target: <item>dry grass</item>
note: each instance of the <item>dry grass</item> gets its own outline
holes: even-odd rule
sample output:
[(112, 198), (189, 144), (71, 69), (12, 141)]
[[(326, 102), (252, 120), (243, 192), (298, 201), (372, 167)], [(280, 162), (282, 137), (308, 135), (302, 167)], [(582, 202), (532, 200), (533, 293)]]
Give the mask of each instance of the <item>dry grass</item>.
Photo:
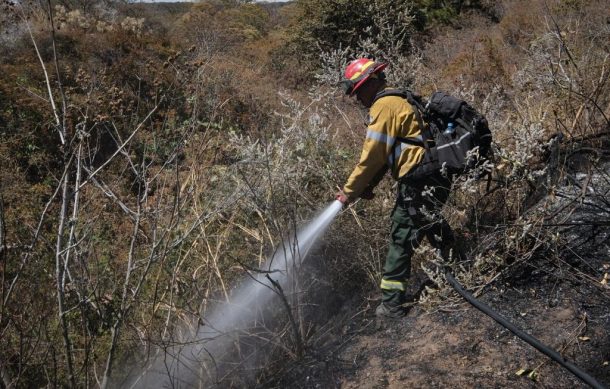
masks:
[[(395, 85), (409, 85), (424, 93), (441, 88), (472, 101), (489, 118), (496, 142), (495, 177), (488, 194), (486, 184), (465, 179), (457, 183), (445, 215), (461, 237), (472, 260), (468, 267), (456, 267), (459, 279), (476, 293), (526, 263), (558, 267), (566, 258), (556, 254), (569, 246), (558, 223), (594, 197), (603, 202), (607, 198), (590, 193), (587, 181), (573, 179), (579, 172), (607, 180), (607, 174), (598, 172), (607, 155), (610, 108), (608, 77), (608, 31), (602, 2), (535, 2), (528, 13), (518, 3), (506, 1), (502, 22), (493, 24), (479, 16), (469, 16), (467, 29), (440, 31), (431, 44), (416, 51), (410, 28), (392, 29), (383, 11), (375, 15), (384, 37), (397, 37), (395, 46), (363, 35), (357, 46), (321, 54), (320, 84), (307, 93), (302, 88), (277, 93), (277, 87), (294, 75), (271, 73), (267, 54), (283, 41), (280, 35), (266, 41), (264, 28), (252, 31), (241, 23), (230, 27), (246, 29), (243, 42), (228, 39), (222, 25), (202, 26), (200, 12), (182, 20), (167, 37), (159, 37), (136, 20), (110, 17), (110, 13), (58, 14), (58, 21), (66, 24), (55, 36), (60, 65), (56, 70), (45, 10), (36, 8), (29, 22), (50, 78), (48, 85), (29, 45), (17, 48), (14, 58), (2, 60), (0, 124), (6, 125), (0, 147), (4, 231), (0, 236), (3, 287), (1, 316), (3, 356), (0, 360), (4, 384), (97, 386), (123, 373), (113, 368), (131, 359), (133, 352), (152, 353), (151, 345), (171, 345), (173, 330), (205, 313), (217, 301), (226, 300), (247, 266), (257, 268), (289, 230), (293, 231), (326, 203), (356, 161), (365, 115), (332, 86), (348, 56), (372, 53), (392, 61), (389, 76)], [(325, 260), (315, 262), (323, 274), (299, 282), (345, 298), (376, 289), (385, 255), (388, 218), (395, 200), (391, 181), (383, 181), (373, 202), (359, 202), (343, 212), (332, 227), (321, 250)], [(433, 310), (452, 305), (455, 299), (429, 260), (435, 255), (424, 245), (414, 262), (423, 265), (437, 286), (423, 295), (421, 304)], [(269, 366), (280, 370), (282, 360), (295, 358), (297, 345), (286, 318), (278, 313), (278, 322), (267, 330), (275, 336)], [(305, 296), (290, 300), (305, 348), (315, 344), (324, 331), (316, 331)], [(549, 200), (561, 194), (566, 184), (579, 185), (580, 194), (559, 213)], [(571, 274), (586, 282), (598, 282), (576, 267)], [(45, 92), (49, 84), (58, 103), (54, 113)], [(90, 26), (94, 18), (104, 21), (99, 29)], [(66, 137), (66, 146), (61, 146), (58, 127)]]

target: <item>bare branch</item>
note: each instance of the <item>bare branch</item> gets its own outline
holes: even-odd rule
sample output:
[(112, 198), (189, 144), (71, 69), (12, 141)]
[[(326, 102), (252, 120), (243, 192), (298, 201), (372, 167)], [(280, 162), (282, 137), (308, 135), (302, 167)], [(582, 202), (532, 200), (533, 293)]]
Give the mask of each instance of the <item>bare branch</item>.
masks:
[(24, 5), (20, 2), (18, 2), (19, 8), (21, 11), (21, 16), (24, 23), (28, 31), (30, 38), (32, 42), (45, 77), (45, 82), (47, 90), (49, 96), (49, 100), (55, 120), (56, 128), (59, 134), (61, 143), (63, 146), (65, 143), (65, 129), (62, 124), (52, 91), (52, 88), (49, 76), (47, 71), (46, 66), (40, 52), (29, 23), (28, 19), (23, 8)]
[(125, 141), (119, 147), (103, 164), (94, 171), (78, 186), (77, 190), (79, 190), (85, 185), (98, 173), (110, 163), (117, 155), (121, 153), (124, 148), (133, 138), (143, 126), (146, 121), (154, 114), (164, 100), (164, 97), (162, 97), (155, 107), (150, 111), (144, 119), (140, 122), (136, 128)]

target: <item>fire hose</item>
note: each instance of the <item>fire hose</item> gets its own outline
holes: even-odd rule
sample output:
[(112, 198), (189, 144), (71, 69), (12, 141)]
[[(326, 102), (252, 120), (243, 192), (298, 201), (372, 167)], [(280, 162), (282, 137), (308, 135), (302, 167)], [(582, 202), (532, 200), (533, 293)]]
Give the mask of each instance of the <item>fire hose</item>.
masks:
[(467, 301), (473, 306), (494, 320), (520, 338), (535, 348), (539, 351), (558, 363), (582, 381), (595, 389), (608, 389), (593, 377), (572, 363), (568, 361), (560, 354), (556, 351), (542, 343), (537, 339), (521, 330), (512, 323), (494, 311), (488, 306), (475, 298), (471, 293), (464, 289), (462, 285), (455, 279), (451, 273), (446, 272), (445, 276), (450, 285)]

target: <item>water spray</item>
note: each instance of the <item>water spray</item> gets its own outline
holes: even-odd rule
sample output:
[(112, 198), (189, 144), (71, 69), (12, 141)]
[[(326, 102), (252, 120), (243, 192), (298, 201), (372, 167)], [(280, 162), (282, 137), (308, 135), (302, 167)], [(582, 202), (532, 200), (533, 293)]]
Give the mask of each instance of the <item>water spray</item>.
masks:
[[(223, 366), (234, 345), (239, 342), (240, 336), (251, 336), (251, 326), (260, 318), (262, 308), (270, 304), (287, 285), (292, 276), (296, 274), (303, 261), (343, 207), (341, 201), (334, 201), (319, 214), (306, 226), (295, 234), (284, 239), (282, 243), (268, 259), (258, 272), (249, 273), (249, 278), (245, 279), (231, 295), (228, 301), (215, 307), (198, 322), (184, 328), (176, 338), (174, 346), (157, 350), (157, 354), (148, 365), (144, 372), (130, 378), (131, 383), (123, 386), (134, 388), (174, 388), (193, 387), (218, 383)], [(446, 279), (455, 290), (470, 303), (540, 351), (559, 363), (584, 382), (594, 388), (604, 389), (603, 385), (553, 350), (519, 329), (485, 305), (476, 299), (461, 286), (450, 273), (446, 271)]]
[(125, 386), (133, 388), (195, 387), (202, 383), (213, 383), (218, 380), (218, 371), (222, 370), (222, 363), (240, 336), (249, 335), (249, 330), (259, 318), (261, 309), (267, 306), (278, 294), (278, 289), (286, 288), (291, 277), (295, 275), (301, 264), (342, 208), (343, 204), (339, 201), (334, 201), (315, 217), (311, 222), (291, 236), (285, 238), (258, 272), (251, 273), (232, 293), (228, 301), (215, 307), (198, 322), (184, 328), (174, 341), (174, 346), (157, 350), (157, 354), (148, 365), (143, 373), (131, 378), (131, 383)]

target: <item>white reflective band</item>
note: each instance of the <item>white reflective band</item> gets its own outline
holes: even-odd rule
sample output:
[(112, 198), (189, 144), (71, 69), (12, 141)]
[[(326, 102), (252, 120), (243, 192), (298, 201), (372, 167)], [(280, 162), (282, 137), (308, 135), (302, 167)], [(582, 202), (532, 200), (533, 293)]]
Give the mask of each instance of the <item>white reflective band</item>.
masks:
[(460, 138), (455, 141), (437, 147), (437, 151), (438, 150), (449, 147), (453, 145), (457, 145), (458, 144), (463, 140), (472, 135), (468, 131), (467, 133), (461, 136)]
[(400, 147), (395, 147), (393, 153), (390, 153), (388, 156), (388, 166), (393, 167), (395, 160), (400, 157), (400, 155), (402, 151)]
[(401, 155), (403, 151), (410, 148), (419, 147), (419, 146), (414, 145), (402, 142), (401, 142), (399, 146), (397, 145), (394, 150), (394, 153), (388, 156), (388, 160), (389, 166), (393, 166), (394, 161), (395, 161), (400, 158)]
[(393, 156), (393, 160), (395, 161), (399, 159), (401, 154), (403, 150), (402, 145), (403, 147), (402, 143), (401, 145), (396, 147), (394, 150)]
[(406, 282), (388, 280), (382, 279), (381, 282), (381, 286), (380, 284), (381, 289), (392, 290), (396, 290), (405, 291), (406, 287)]
[(395, 138), (383, 133), (377, 132), (370, 129), (369, 130), (368, 128), (366, 138), (371, 139), (390, 145), (390, 146), (394, 144), (395, 140)]
[(417, 147), (421, 147), (419, 146), (406, 143), (402, 143), (401, 146), (401, 151), (403, 151), (407, 149)]

